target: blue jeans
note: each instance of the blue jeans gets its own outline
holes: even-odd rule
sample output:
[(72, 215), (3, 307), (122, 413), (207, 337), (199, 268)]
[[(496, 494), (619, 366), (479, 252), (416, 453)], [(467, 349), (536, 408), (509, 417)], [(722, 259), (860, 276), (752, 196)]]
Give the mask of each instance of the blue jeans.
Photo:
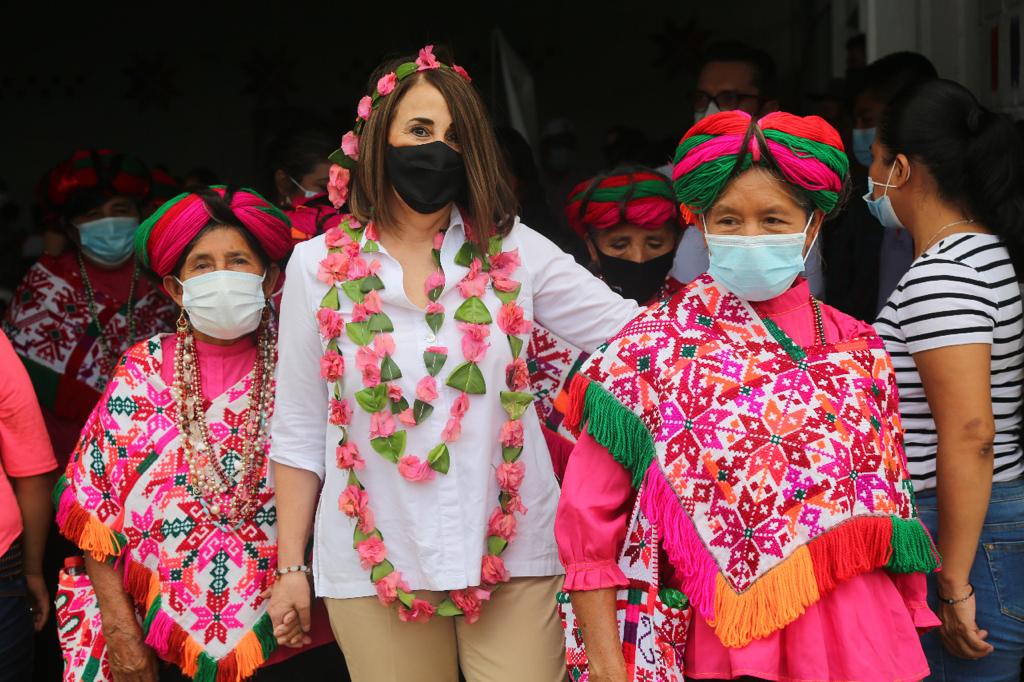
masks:
[(34, 629), (27, 599), (27, 594), (24, 577), (0, 579), (0, 682), (24, 682), (31, 679), (32, 671)]
[[(931, 670), (929, 681), (944, 682), (1018, 682), (1021, 678), (1024, 655), (1024, 478), (1010, 482), (993, 484), (991, 499), (979, 545), (969, 578), (976, 594), (976, 621), (979, 627), (989, 631), (987, 641), (995, 648), (992, 653), (980, 660), (967, 660), (953, 656), (944, 649), (936, 631), (922, 636), (922, 642)], [(917, 501), (920, 517), (931, 533), (937, 537), (938, 525), (937, 501), (934, 489), (918, 494)], [(933, 574), (929, 579), (929, 606), (938, 613), (936, 581)]]

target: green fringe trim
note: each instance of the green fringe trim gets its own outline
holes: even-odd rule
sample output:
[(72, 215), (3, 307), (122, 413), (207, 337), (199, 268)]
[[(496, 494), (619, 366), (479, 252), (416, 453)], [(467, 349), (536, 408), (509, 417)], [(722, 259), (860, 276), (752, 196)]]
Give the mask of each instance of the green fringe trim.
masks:
[(895, 573), (912, 573), (916, 572), (927, 573), (935, 571), (941, 564), (941, 560), (927, 531), (919, 519), (904, 519), (891, 515), (892, 529), (891, 543), (892, 553), (886, 565), (887, 569)]
[(653, 439), (647, 427), (637, 415), (623, 405), (610, 393), (595, 382), (590, 382), (586, 392), (582, 423), (587, 423), (587, 432), (600, 444), (609, 450), (614, 459), (632, 473), (632, 488), (639, 488), (649, 467), (655, 456), (655, 448)]
[(273, 633), (273, 625), (271, 620), (269, 614), (265, 613), (256, 623), (253, 627), (252, 630), (260, 643), (264, 661), (269, 660), (270, 656), (276, 649), (278, 645), (277, 640)]
[(218, 667), (217, 661), (211, 657), (204, 651), (199, 654), (197, 661), (197, 670), (193, 678), (193, 682), (216, 682)]
[(670, 588), (663, 588), (659, 590), (659, 599), (668, 607), (676, 609), (685, 609), (689, 607), (690, 602), (686, 595), (682, 592), (676, 589)]
[(58, 509), (60, 502), (65, 490), (68, 488), (69, 484), (65, 474), (62, 474), (55, 485), (51, 495), (51, 499), (54, 509)]

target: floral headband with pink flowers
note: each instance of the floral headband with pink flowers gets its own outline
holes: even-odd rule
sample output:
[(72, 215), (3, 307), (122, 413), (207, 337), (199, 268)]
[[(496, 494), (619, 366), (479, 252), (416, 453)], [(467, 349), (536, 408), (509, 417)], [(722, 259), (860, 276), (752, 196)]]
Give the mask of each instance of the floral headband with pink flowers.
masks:
[(402, 63), (393, 71), (382, 76), (378, 81), (374, 92), (361, 98), (357, 107), (357, 116), (352, 130), (345, 133), (341, 141), (341, 147), (330, 155), (329, 160), (333, 162), (329, 172), (328, 193), (330, 201), (336, 208), (340, 208), (347, 200), (351, 173), (358, 164), (360, 136), (366, 123), (383, 98), (390, 94), (400, 82), (418, 72), (441, 68), (451, 70), (469, 82), (473, 81), (464, 68), (455, 64), (450, 65), (439, 62), (433, 52), (434, 45), (427, 45), (419, 51), (416, 61)]

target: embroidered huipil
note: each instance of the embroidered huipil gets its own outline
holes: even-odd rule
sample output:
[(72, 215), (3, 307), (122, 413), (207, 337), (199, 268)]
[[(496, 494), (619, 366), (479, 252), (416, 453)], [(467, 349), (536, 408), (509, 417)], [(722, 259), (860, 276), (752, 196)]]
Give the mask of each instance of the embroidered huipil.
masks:
[[(369, 444), (370, 415), (356, 407), (348, 431), (367, 463), (360, 475), (379, 529), (387, 539), (388, 557), (412, 589), (449, 590), (478, 585), (489, 517), (499, 496), (494, 470), (502, 460), (498, 434), (506, 418), (498, 399), (512, 355), (500, 331), (492, 327), (489, 351), (479, 364), (487, 385), (487, 394), (471, 396), (460, 439), (451, 445), (450, 472), (424, 484), (404, 480), (394, 464), (378, 455)], [(324, 481), (314, 529), (314, 573), (317, 595), (335, 598), (363, 597), (377, 594), (351, 543), (354, 521), (338, 511), (338, 500), (348, 478), (336, 465), (337, 429), (328, 425), (328, 390), (319, 372), (324, 346), (314, 317), (328, 286), (316, 278), (318, 264), (328, 253), (323, 235), (297, 246), (288, 268), (282, 307), (276, 406), (271, 453), (273, 461), (314, 472)], [(580, 348), (591, 350), (611, 336), (639, 311), (635, 303), (620, 298), (546, 238), (518, 223), (504, 240), (502, 251), (517, 249), (522, 263), (513, 276), (523, 285), (518, 300), (528, 319), (533, 319)], [(461, 358), (461, 334), (451, 315), (463, 300), (456, 286), (469, 270), (455, 263), (455, 256), (467, 239), (459, 212), (453, 209), (439, 254), (447, 282), (439, 300), (449, 313), (437, 335), (427, 326), (422, 309), (407, 300), (401, 265), (384, 250), (371, 255), (380, 263), (382, 309), (394, 323), (395, 359), (403, 374), (397, 382), (408, 396), (414, 394), (417, 381), (426, 375), (422, 355), (429, 346), (447, 346), (451, 357), (438, 379), (438, 394), (432, 415), (420, 425), (408, 428), (406, 453), (423, 457), (438, 441), (458, 392), (443, 381)], [(523, 419), (526, 475), (521, 492), (528, 513), (519, 518), (518, 533), (502, 556), (513, 577), (555, 575), (561, 572), (552, 532), (558, 489), (536, 412), (529, 409)], [(338, 342), (346, 361), (345, 398), (363, 387), (354, 360), (357, 348), (344, 334)], [(482, 298), (494, 318), (501, 302), (490, 288)], [(342, 295), (340, 313), (349, 322), (353, 303)]]
[[(271, 656), (275, 646), (262, 592), (272, 583), (276, 564), (276, 511), (268, 461), (264, 458), (258, 508), (251, 517), (233, 527), (214, 520), (188, 488), (189, 467), (178, 428), (176, 399), (172, 387), (175, 337), (159, 335), (132, 347), (124, 356), (99, 402), (90, 415), (65, 474), (58, 485), (57, 523), (62, 533), (98, 560), (115, 560), (124, 574), (125, 588), (134, 601), (147, 643), (164, 659), (173, 662), (187, 674), (205, 679), (237, 680), (248, 676)], [(257, 351), (252, 337), (246, 337), (227, 347), (196, 342), (210, 438), (227, 472), (239, 465)]]
[[(43, 256), (28, 272), (18, 288), (5, 317), (4, 326), (14, 348), (27, 368), (40, 403), (57, 459), (63, 465), (67, 460), (85, 420), (102, 393), (107, 380), (118, 359), (132, 343), (172, 329), (178, 312), (174, 302), (140, 275), (135, 287), (133, 313), (136, 338), (130, 337), (127, 303), (134, 266), (131, 262), (115, 270), (103, 270), (87, 262), (86, 269), (95, 297), (96, 312), (101, 326), (98, 330), (89, 309), (87, 296), (76, 255), (67, 252), (57, 257)], [(97, 340), (101, 335), (111, 353), (107, 358)]]

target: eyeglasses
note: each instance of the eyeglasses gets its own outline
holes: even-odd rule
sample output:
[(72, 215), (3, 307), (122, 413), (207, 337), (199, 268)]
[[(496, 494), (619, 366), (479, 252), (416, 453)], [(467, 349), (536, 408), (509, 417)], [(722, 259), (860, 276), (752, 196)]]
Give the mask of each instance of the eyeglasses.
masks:
[(694, 110), (699, 112), (706, 111), (712, 101), (722, 111), (734, 110), (739, 108), (741, 102), (746, 99), (754, 99), (759, 101), (763, 99), (760, 95), (739, 92), (730, 90), (722, 91), (714, 96), (698, 89), (695, 94), (694, 105)]

